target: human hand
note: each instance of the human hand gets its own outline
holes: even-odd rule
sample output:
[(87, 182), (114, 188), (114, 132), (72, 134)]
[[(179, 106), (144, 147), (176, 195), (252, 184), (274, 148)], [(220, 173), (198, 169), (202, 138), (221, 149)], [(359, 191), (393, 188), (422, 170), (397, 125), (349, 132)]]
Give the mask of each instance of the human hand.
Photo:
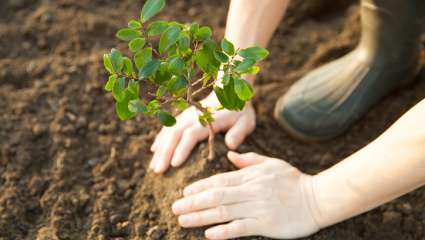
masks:
[(241, 154), (229, 152), (227, 158), (241, 170), (220, 174), (195, 182), (184, 189), (184, 197), (173, 204), (172, 209), (178, 217), (179, 224), (183, 227), (196, 227), (214, 224), (222, 224), (207, 229), (205, 234), (208, 239), (226, 239), (254, 235), (259, 235), (274, 238), (295, 238), (307, 236), (318, 231), (319, 227), (313, 216), (315, 206), (312, 187), (312, 176), (306, 175), (284, 161), (252, 153)]
[[(154, 153), (150, 166), (155, 172), (160, 173), (164, 172), (169, 168), (170, 164), (175, 167), (179, 166), (186, 160), (197, 143), (207, 138), (208, 134), (207, 128), (201, 125), (198, 120), (198, 115), (194, 107), (190, 107), (180, 114), (177, 118), (176, 125), (172, 127), (163, 127), (157, 136), (150, 150)], [(236, 149), (243, 141), (255, 128), (255, 112), (251, 103), (247, 103), (245, 107), (242, 111), (237, 112), (225, 110), (221, 110), (214, 113), (215, 120), (213, 123), (214, 132), (227, 131), (225, 138), (226, 145), (231, 149)], [(219, 106), (219, 102), (214, 93), (201, 102), (205, 107), (211, 107), (215, 108)]]

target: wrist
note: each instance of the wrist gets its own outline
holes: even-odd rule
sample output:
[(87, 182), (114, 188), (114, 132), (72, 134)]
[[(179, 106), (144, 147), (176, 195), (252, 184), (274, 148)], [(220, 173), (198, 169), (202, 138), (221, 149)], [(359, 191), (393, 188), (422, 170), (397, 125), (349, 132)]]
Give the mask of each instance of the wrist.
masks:
[(308, 211), (318, 230), (324, 228), (323, 223), (322, 216), (317, 200), (316, 196), (315, 181), (315, 177), (317, 176), (306, 175), (308, 174), (303, 174), (301, 178), (301, 185), (304, 204), (306, 205)]

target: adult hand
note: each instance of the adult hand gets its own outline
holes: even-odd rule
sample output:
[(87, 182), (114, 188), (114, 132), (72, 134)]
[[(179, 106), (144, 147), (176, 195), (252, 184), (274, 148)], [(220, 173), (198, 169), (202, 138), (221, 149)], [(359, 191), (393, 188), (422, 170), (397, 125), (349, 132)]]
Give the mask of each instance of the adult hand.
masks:
[(270, 158), (253, 153), (240, 154), (229, 152), (228, 157), (231, 162), (242, 170), (220, 174), (195, 182), (184, 189), (184, 197), (173, 204), (172, 210), (178, 217), (179, 224), (183, 227), (196, 227), (214, 224), (222, 224), (207, 229), (205, 234), (208, 239), (226, 239), (254, 235), (260, 235), (273, 238), (295, 238), (307, 236), (318, 231), (319, 227), (313, 216), (315, 205), (312, 186), (313, 177), (302, 173), (291, 165), (279, 159)]
[[(177, 117), (176, 125), (172, 127), (163, 127), (157, 136), (150, 150), (154, 153), (150, 166), (155, 172), (160, 173), (164, 172), (169, 168), (170, 164), (175, 167), (179, 166), (187, 159), (191, 152), (198, 142), (208, 138), (208, 129), (199, 123), (197, 111), (194, 107), (190, 107)], [(214, 115), (215, 120), (213, 124), (214, 132), (227, 131), (225, 138), (226, 145), (231, 149), (236, 149), (243, 141), (255, 128), (255, 112), (250, 102), (247, 104), (244, 109), (238, 112), (223, 110), (218, 111)], [(214, 93), (201, 102), (205, 106), (215, 108), (219, 106), (219, 102)]]

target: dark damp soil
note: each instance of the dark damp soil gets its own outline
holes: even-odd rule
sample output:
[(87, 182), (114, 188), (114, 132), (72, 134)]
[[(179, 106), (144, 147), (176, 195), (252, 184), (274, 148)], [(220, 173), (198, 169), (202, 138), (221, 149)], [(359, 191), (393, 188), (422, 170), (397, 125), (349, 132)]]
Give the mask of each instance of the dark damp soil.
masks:
[[(117, 44), (113, 33), (131, 17), (136, 17), (141, 6), (140, 1), (72, 0), (1, 0), (0, 5), (0, 239), (192, 239), (202, 239), (202, 229), (184, 230), (177, 226), (176, 219), (171, 213), (170, 205), (180, 194), (182, 188), (197, 179), (233, 169), (224, 156), (226, 152), (221, 135), (217, 139), (218, 157), (213, 161), (202, 160), (197, 149), (184, 167), (170, 171), (163, 178), (152, 174), (147, 168), (151, 155), (148, 149), (160, 126), (155, 121), (141, 116), (134, 120), (120, 123), (114, 112), (113, 100), (102, 88), (106, 78), (102, 65), (102, 54)], [(310, 1), (293, 1), (286, 18), (277, 32), (270, 46), (271, 55), (266, 62), (258, 84), (254, 105), (258, 114), (257, 129), (238, 150), (253, 151), (285, 159), (305, 172), (315, 173), (332, 165), (364, 146), (380, 134), (413, 105), (425, 97), (425, 71), (420, 72), (415, 83), (392, 94), (376, 106), (344, 136), (322, 144), (308, 144), (297, 142), (281, 131), (271, 117), (274, 102), (294, 82), (311, 69), (338, 57), (353, 49), (359, 38), (359, 25), (358, 2), (349, 0), (314, 0)], [(346, 240), (367, 239), (425, 239), (425, 189), (422, 188), (360, 216), (324, 230), (307, 239), (342, 239)], [(184, 21), (196, 21), (213, 26), (217, 38), (223, 36), (228, 1), (181, 0), (168, 2), (168, 7), (159, 17)], [(425, 63), (425, 51), (421, 54)]]

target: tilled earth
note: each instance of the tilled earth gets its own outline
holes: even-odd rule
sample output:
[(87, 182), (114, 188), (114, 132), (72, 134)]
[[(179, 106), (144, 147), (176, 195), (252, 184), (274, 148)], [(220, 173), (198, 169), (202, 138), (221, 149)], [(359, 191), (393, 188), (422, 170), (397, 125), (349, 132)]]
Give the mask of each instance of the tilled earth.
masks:
[[(197, 179), (233, 169), (224, 156), (226, 152), (221, 135), (217, 139), (218, 157), (213, 161), (202, 160), (198, 149), (182, 168), (170, 171), (164, 176), (153, 175), (147, 168), (151, 155), (148, 149), (159, 127), (155, 120), (139, 116), (135, 120), (120, 122), (114, 113), (113, 98), (102, 89), (106, 76), (102, 66), (102, 54), (118, 44), (113, 34), (132, 17), (137, 17), (142, 2), (126, 0), (118, 1), (96, 0), (1, 0), (0, 5), (0, 239), (36, 239), (41, 240), (62, 239), (200, 239), (203, 235), (202, 229), (187, 230), (180, 228), (170, 210), (171, 203), (179, 197), (182, 188)], [(425, 97), (425, 71), (421, 72), (414, 83), (393, 93), (376, 106), (344, 136), (322, 144), (307, 144), (295, 141), (277, 127), (271, 116), (275, 100), (306, 72), (346, 53), (355, 47), (359, 38), (359, 25), (358, 2), (349, 0), (313, 0), (309, 1), (293, 1), (286, 17), (276, 34), (270, 46), (271, 55), (266, 62), (258, 83), (254, 104), (257, 111), (257, 129), (240, 148), (241, 152), (252, 151), (285, 159), (305, 172), (316, 173), (336, 163), (373, 140), (413, 105)], [(307, 239), (342, 239), (346, 240), (365, 239), (425, 239), (425, 189), (422, 188), (360, 216), (324, 230)], [(195, 21), (213, 26), (217, 39), (223, 36), (228, 1), (177, 0), (168, 2), (168, 8), (158, 17), (188, 22)], [(425, 63), (425, 51), (421, 55)]]

